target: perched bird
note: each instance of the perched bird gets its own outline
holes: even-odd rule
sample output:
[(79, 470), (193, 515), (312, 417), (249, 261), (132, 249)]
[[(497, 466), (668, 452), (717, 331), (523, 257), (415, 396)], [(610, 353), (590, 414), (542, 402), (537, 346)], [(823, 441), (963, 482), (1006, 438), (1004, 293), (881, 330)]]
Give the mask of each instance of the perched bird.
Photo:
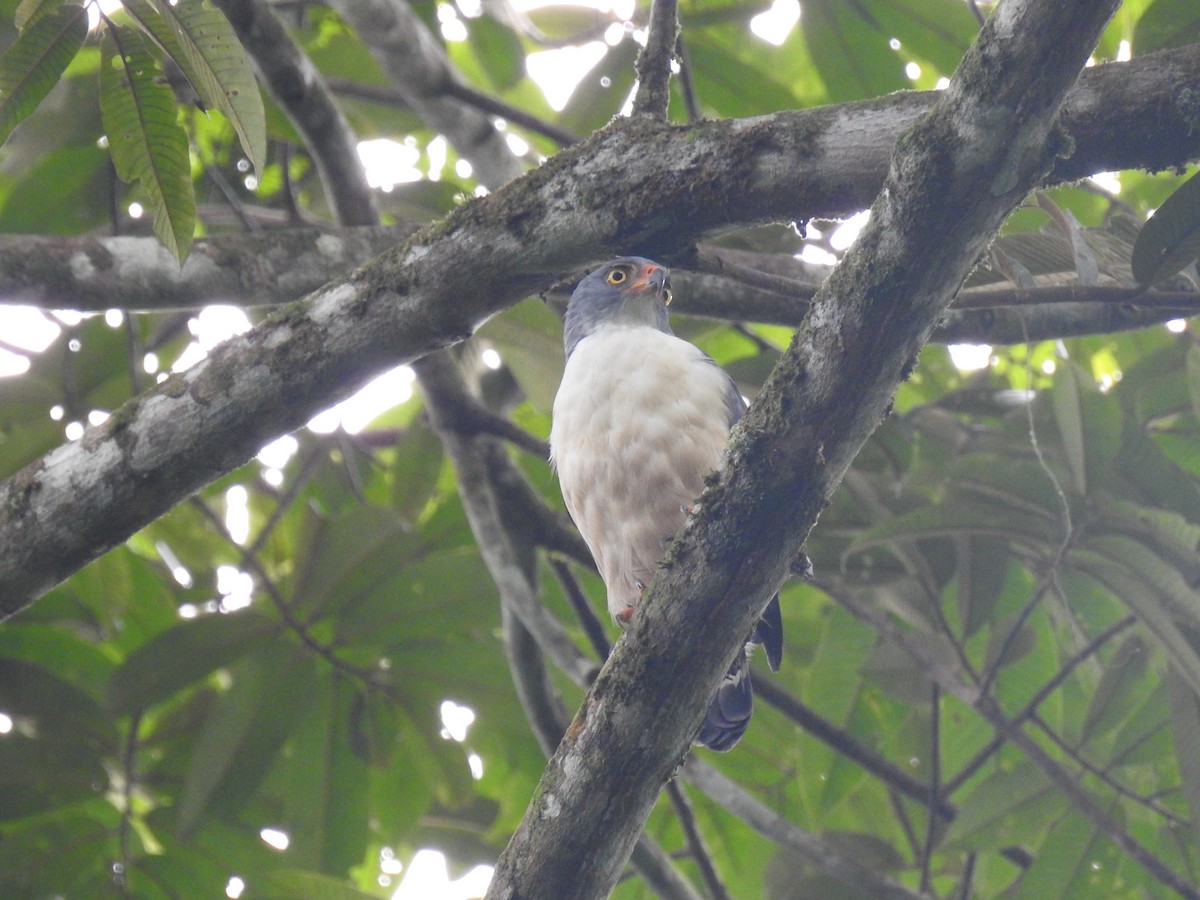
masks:
[[(564, 336), (567, 363), (553, 406), (551, 453), (567, 508), (591, 551), (606, 586), (608, 611), (618, 622), (627, 623), (672, 537), (685, 523), (706, 475), (720, 467), (730, 430), (747, 407), (730, 376), (696, 346), (673, 335), (666, 310), (672, 296), (666, 267), (642, 257), (616, 259), (584, 277), (573, 293), (566, 312)], [(745, 653), (740, 655), (718, 689), (696, 740), (715, 750), (731, 749), (744, 733), (752, 712), (752, 690)], [(777, 597), (772, 599), (750, 640), (764, 645), (771, 670), (777, 670), (782, 656), (782, 626)]]

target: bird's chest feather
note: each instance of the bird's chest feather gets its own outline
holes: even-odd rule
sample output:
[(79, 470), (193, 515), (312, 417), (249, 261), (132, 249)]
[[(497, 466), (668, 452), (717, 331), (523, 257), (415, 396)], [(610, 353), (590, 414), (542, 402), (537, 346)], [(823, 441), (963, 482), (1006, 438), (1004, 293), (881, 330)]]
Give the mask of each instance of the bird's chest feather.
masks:
[(646, 580), (662, 551), (663, 543), (685, 520), (684, 508), (701, 492), (704, 476), (719, 466), (729, 431), (727, 396), (730, 386), (727, 376), (692, 344), (650, 328), (604, 328), (580, 342), (570, 357), (554, 404), (551, 448), (568, 508), (588, 543), (607, 583), (615, 572), (636, 569), (636, 580)]

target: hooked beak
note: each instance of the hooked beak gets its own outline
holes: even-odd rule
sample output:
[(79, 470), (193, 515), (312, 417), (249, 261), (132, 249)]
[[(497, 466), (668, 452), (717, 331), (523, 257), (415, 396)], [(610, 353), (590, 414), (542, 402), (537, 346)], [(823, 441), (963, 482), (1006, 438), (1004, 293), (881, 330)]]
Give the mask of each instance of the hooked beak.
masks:
[(668, 298), (670, 285), (669, 276), (669, 269), (653, 263), (645, 266), (641, 269), (636, 278), (630, 286), (631, 289), (649, 291), (658, 297)]

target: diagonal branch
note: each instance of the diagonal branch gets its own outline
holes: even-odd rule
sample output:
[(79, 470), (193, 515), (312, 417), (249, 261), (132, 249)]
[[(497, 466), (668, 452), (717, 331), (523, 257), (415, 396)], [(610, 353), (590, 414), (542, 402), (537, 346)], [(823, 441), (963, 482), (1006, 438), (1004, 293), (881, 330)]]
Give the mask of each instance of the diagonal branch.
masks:
[(1050, 4), (1029, 0), (1007, 0), (997, 8), (936, 106), (898, 142), (884, 189), (874, 203), (869, 225), (814, 299), (809, 316), (732, 438), (726, 465), (701, 497), (701, 509), (672, 547), (623, 640), (618, 643), (550, 764), (520, 827), (499, 860), (488, 896), (606, 896), (664, 782), (685, 756), (713, 691), (736, 654), (858, 450), (886, 414), (894, 392), (936, 323), (1009, 212), (1041, 181), (1067, 143), (1056, 125), (1063, 100), (1117, 4), (1116, 0), (1073, 0)]
[(243, 46), (247, 48), (260, 78), (297, 128), (313, 157), (336, 218), (343, 225), (378, 225), (378, 214), (359, 159), (353, 133), (315, 66), (300, 49), (264, 0), (216, 0), (216, 5), (229, 20)]
[(444, 50), (409, 4), (400, 0), (334, 0), (332, 5), (356, 30), (396, 89), (422, 121), (445, 136), (461, 155), (470, 162), (480, 182), (494, 189), (520, 174), (522, 167), (489, 117), (475, 107), (454, 96), (446, 87), (458, 83), (458, 78)]
[[(880, 150), (919, 115), (933, 98), (902, 94), (879, 104), (782, 113), (756, 120), (708, 122), (681, 129), (621, 120), (491, 195), (466, 204), (443, 221), (214, 350), (204, 362), (140, 395), (78, 441), (56, 449), (0, 485), (0, 616), (11, 614), (199, 488), (250, 458), (268, 441), (303, 424), (317, 411), (347, 396), (380, 371), (460, 340), (489, 315), (623, 247), (659, 257), (733, 226), (859, 209), (882, 179)], [(1178, 103), (1176, 84), (1200, 80), (1200, 49), (1190, 48), (1090, 70), (1070, 98), (1075, 154), (1058, 162), (1051, 178), (1075, 178), (1099, 169), (1177, 164), (1200, 155), (1200, 135)], [(816, 152), (845, 163), (816, 181), (806, 165)], [(869, 122), (882, 129), (877, 133), (858, 128)], [(1148, 93), (1130, 96), (1127, 84)]]

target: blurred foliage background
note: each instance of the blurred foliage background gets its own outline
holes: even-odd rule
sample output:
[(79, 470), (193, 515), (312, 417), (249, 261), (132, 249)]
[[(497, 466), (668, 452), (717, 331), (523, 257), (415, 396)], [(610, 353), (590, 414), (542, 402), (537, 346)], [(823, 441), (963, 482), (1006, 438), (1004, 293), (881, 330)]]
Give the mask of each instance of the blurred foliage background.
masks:
[[(929, 682), (910, 650), (950, 668), (1035, 740), (1132, 837), (1185, 880), (1200, 881), (1200, 354), (1185, 302), (1146, 329), (981, 348), (929, 345), (807, 545), (816, 578), (784, 586), (785, 665), (762, 679), (755, 722), (732, 754), (700, 754), (788, 823), (825, 835), (877, 870), (939, 897), (1150, 898), (1169, 893), (1152, 869), (1123, 853), (988, 720)], [(453, 469), (407, 370), (395, 372), (215, 483), (0, 626), (0, 895), (7, 897), (390, 897), (419, 849), (441, 850), (454, 875), (493, 860), (519, 822), (545, 761), (509, 675), (498, 596), (469, 527)], [(178, 205), (192, 203), (195, 237), (299, 227), (332, 218), (311, 149), (268, 97), (257, 151), (217, 109), (201, 109), (184, 94), (162, 119), (186, 135), (186, 181), (160, 194), (109, 158), (100, 35), (111, 24), (94, 24), (43, 102), (11, 113), (23, 121), (0, 151), (0, 233), (164, 235), (192, 237)], [(680, 11), (694, 114), (738, 118), (940, 86), (979, 29), (976, 4), (955, 0), (810, 0), (766, 2), (681, 0)], [(510, 148), (528, 166), (603, 125), (627, 104), (648, 4), (514, 6), (415, 0), (410, 7), (470, 92), (454, 96), (501, 119)], [(46, 307), (0, 309), (9, 376), (0, 379), (0, 476), (14, 473), (229, 333), (265, 316), (235, 296), (212, 296), (210, 309), (78, 315), (65, 295)], [(436, 221), (478, 190), (472, 168), (446, 138), (401, 100), (358, 33), (323, 4), (275, 2), (272, 10), (335, 94), (365, 153), (387, 224)], [(1030, 198), (972, 283), (1010, 289), (1050, 284), (1130, 286), (1137, 230), (1189, 174), (1122, 171)], [(563, 515), (557, 484), (540, 450), (561, 365), (560, 296), (529, 300), (488, 324), (460, 355), (479, 405), (526, 433), (506, 450), (544, 510)], [(646, 830), (703, 895), (775, 899), (855, 896), (686, 784), (654, 811)], [(604, 586), (566, 538), (539, 554), (541, 600), (585, 653), (595, 654), (597, 618)], [(1124, 59), (1200, 41), (1200, 9), (1187, 0), (1129, 0), (1107, 30), (1096, 60)], [(680, 317), (675, 328), (731, 370), (751, 397), (792, 334), (781, 325)], [(845, 248), (854, 226), (821, 221), (729, 234), (720, 245), (828, 267)], [(0, 2), (0, 43), (10, 50), (31, 25), (29, 3)], [(179, 85), (147, 38), (148, 83)], [(570, 710), (583, 693), (553, 666), (548, 676)], [(1198, 290), (1184, 238), (1177, 294)], [(1181, 195), (1180, 229), (1195, 231), (1198, 203)], [(655, 895), (635, 873), (614, 896)], [(677, 78), (671, 116), (685, 122), (690, 110)]]

